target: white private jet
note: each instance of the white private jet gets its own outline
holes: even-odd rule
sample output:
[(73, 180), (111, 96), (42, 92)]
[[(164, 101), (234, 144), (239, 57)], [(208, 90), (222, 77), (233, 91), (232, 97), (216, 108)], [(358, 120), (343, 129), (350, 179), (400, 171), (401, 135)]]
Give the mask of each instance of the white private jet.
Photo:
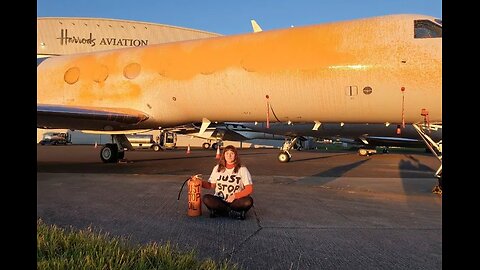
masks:
[(442, 124), (442, 21), (426, 15), (401, 14), (290, 28), (137, 47), (48, 58), (37, 62), (37, 128), (60, 128), (82, 130), (113, 135), (115, 143), (105, 145), (100, 154), (103, 162), (115, 162), (124, 156), (124, 149), (133, 149), (125, 134), (145, 130), (202, 122), (201, 132), (205, 131), (211, 122), (242, 122), (269, 121), (273, 116), (281, 122), (309, 122), (318, 126), (322, 123), (368, 124), (401, 123), (405, 125), (412, 124), (429, 141), (428, 126)]

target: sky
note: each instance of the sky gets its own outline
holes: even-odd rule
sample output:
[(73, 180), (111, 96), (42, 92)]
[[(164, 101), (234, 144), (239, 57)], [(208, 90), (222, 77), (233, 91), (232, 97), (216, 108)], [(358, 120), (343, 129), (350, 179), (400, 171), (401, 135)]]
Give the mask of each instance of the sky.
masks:
[(250, 20), (254, 18), (263, 30), (268, 30), (295, 26), (299, 26), (393, 14), (407, 13), (422, 14), (442, 18), (442, 0), (240, 0), (236, 1), (230, 0), (37, 0), (37, 17), (85, 17), (119, 19), (138, 21), (170, 25), (196, 29), (227, 35), (252, 32)]

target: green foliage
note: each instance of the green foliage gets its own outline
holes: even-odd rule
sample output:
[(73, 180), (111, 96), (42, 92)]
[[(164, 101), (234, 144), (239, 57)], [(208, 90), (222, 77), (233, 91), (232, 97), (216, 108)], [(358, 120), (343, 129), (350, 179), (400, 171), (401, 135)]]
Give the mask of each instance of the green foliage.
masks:
[(162, 245), (155, 243), (151, 243), (141, 246), (133, 246), (129, 244), (126, 238), (112, 237), (105, 233), (97, 233), (90, 227), (84, 230), (66, 230), (54, 225), (47, 225), (41, 220), (37, 220), (37, 269), (140, 269), (200, 269), (204, 270), (225, 269), (238, 269), (237, 265), (233, 265), (226, 261), (218, 263), (210, 259), (202, 261), (197, 260), (195, 251), (181, 253), (169, 243)]

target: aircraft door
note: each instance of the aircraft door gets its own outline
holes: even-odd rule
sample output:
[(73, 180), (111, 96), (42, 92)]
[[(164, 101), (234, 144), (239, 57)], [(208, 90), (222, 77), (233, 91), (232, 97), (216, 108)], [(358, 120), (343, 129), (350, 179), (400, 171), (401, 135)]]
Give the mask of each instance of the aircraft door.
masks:
[(345, 94), (346, 96), (352, 98), (353, 100), (353, 97), (358, 95), (358, 87), (356, 86), (346, 86), (345, 89)]

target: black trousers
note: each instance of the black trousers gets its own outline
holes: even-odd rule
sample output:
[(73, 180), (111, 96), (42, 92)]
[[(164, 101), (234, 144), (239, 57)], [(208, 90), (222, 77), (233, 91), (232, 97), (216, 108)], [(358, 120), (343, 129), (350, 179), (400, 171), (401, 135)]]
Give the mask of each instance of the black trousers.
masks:
[(253, 205), (253, 199), (249, 196), (244, 197), (239, 199), (235, 199), (232, 203), (225, 202), (224, 200), (219, 197), (209, 194), (205, 194), (203, 197), (203, 201), (206, 206), (209, 210), (215, 210), (221, 212), (226, 213), (231, 210), (239, 211), (243, 211), (247, 212)]

